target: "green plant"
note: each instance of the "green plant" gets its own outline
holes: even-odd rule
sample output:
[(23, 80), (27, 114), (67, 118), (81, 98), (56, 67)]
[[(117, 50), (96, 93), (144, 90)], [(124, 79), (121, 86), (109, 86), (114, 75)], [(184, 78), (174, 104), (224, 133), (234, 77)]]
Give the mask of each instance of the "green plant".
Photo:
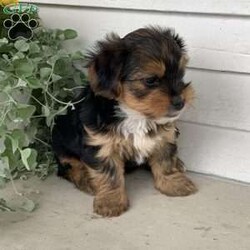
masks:
[(53, 126), (55, 116), (64, 114), (68, 108), (74, 108), (74, 103), (71, 101), (77, 89), (83, 88), (85, 80), (85, 75), (78, 67), (73, 66), (77, 63), (83, 63), (84, 59), (83, 54), (79, 52), (70, 53), (63, 49), (62, 45), (65, 40), (76, 38), (77, 34), (74, 30), (48, 30), (41, 28), (35, 32), (32, 41), (18, 40), (12, 43), (5, 38), (0, 39), (0, 145), (0, 185), (2, 186), (8, 180), (12, 180), (16, 178), (24, 178), (30, 175), (36, 175), (43, 178), (53, 171), (54, 165), (54, 160), (50, 145), (50, 131)]

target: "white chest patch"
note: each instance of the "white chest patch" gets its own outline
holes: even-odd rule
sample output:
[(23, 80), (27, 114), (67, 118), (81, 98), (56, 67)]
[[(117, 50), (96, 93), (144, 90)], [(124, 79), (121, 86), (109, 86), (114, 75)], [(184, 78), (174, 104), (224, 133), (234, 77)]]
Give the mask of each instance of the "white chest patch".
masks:
[(150, 120), (136, 111), (132, 110), (129, 108), (121, 105), (117, 111), (117, 116), (125, 118), (123, 122), (119, 125), (118, 130), (126, 139), (131, 139), (135, 150), (137, 153), (134, 160), (139, 164), (142, 164), (145, 160), (150, 154), (153, 150), (157, 143), (162, 138), (159, 136), (149, 137), (148, 132), (152, 130), (156, 130), (157, 126), (155, 121)]

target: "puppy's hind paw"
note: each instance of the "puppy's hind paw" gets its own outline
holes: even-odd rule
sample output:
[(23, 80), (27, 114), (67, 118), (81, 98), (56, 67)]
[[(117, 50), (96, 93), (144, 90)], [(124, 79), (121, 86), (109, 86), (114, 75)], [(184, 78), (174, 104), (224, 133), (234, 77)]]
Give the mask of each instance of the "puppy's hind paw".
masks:
[(156, 188), (162, 193), (169, 196), (187, 196), (196, 193), (198, 190), (194, 183), (187, 177), (182, 173), (178, 172), (171, 174), (162, 176), (162, 178), (158, 179), (155, 184)]

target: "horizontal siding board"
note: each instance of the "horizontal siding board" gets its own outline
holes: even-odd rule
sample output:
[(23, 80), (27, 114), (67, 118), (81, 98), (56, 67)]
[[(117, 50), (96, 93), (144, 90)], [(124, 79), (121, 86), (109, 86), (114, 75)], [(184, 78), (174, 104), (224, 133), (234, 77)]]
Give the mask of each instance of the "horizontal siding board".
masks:
[(49, 4), (54, 4), (74, 6), (79, 6), (101, 8), (114, 8), (123, 9), (151, 11), (174, 12), (212, 14), (233, 15), (250, 16), (250, 0), (208, 0), (204, 1), (196, 0), (178, 0), (180, 1), (172, 0), (136, 0), (138, 1), (130, 0), (83, 0), (33, 0), (32, 2), (38, 3)]
[(212, 125), (250, 131), (250, 75), (236, 74), (228, 74), (188, 69), (186, 76), (186, 81), (192, 81), (194, 87), (196, 92), (196, 98), (194, 104), (184, 113), (182, 118), (183, 120)]
[(250, 161), (250, 156), (249, 152), (250, 144), (250, 133), (246, 132), (234, 131), (185, 123), (180, 123), (178, 124), (181, 134), (179, 140), (179, 153), (181, 158), (186, 164), (188, 170), (207, 174), (211, 174), (250, 183), (250, 169), (249, 165)]
[[(93, 44), (95, 40), (103, 38), (107, 32), (115, 31), (122, 36), (133, 30), (150, 24), (154, 24), (164, 26), (173, 27), (184, 37), (187, 42), (187, 47), (190, 52), (190, 67), (222, 71), (250, 73), (250, 19), (237, 19), (221, 17), (203, 17), (179, 15), (150, 13), (145, 13), (114, 11), (105, 9), (93, 9), (46, 6), (40, 6), (40, 15), (46, 25), (50, 27), (75, 28), (79, 33), (81, 41), (80, 48), (85, 48)], [(57, 18), (53, 18), (56, 14)]]
[(246, 54), (228, 51), (222, 51), (213, 49), (191, 48), (189, 50), (190, 61), (189, 64), (190, 67), (200, 69), (207, 69), (219, 71), (235, 72), (242, 73), (250, 73), (250, 54)]

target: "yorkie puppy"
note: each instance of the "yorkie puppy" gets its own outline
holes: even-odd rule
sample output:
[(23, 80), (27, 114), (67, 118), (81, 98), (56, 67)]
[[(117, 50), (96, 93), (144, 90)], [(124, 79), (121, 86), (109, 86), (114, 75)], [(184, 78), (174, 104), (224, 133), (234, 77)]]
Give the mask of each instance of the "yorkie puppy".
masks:
[(171, 30), (157, 27), (149, 27), (136, 30), (121, 38), (115, 34), (111, 34), (103, 41), (98, 42), (95, 50), (89, 54), (88, 73), (88, 83), (82, 94), (84, 100), (75, 106), (75, 110), (69, 110), (66, 115), (58, 117), (52, 135), (53, 147), (59, 164), (58, 175), (70, 180), (80, 189), (95, 195), (94, 202), (94, 212), (103, 216), (118, 216), (128, 209), (129, 205), (128, 197), (126, 193), (124, 175), (126, 164), (133, 163), (139, 166), (145, 163), (149, 166), (153, 174), (155, 187), (162, 193), (169, 196), (187, 196), (197, 191), (196, 187), (184, 173), (184, 165), (177, 155), (177, 147), (176, 143), (178, 132), (175, 123), (184, 109), (193, 100), (194, 92), (190, 84), (185, 84), (183, 80), (186, 65), (188, 60), (183, 40)]

